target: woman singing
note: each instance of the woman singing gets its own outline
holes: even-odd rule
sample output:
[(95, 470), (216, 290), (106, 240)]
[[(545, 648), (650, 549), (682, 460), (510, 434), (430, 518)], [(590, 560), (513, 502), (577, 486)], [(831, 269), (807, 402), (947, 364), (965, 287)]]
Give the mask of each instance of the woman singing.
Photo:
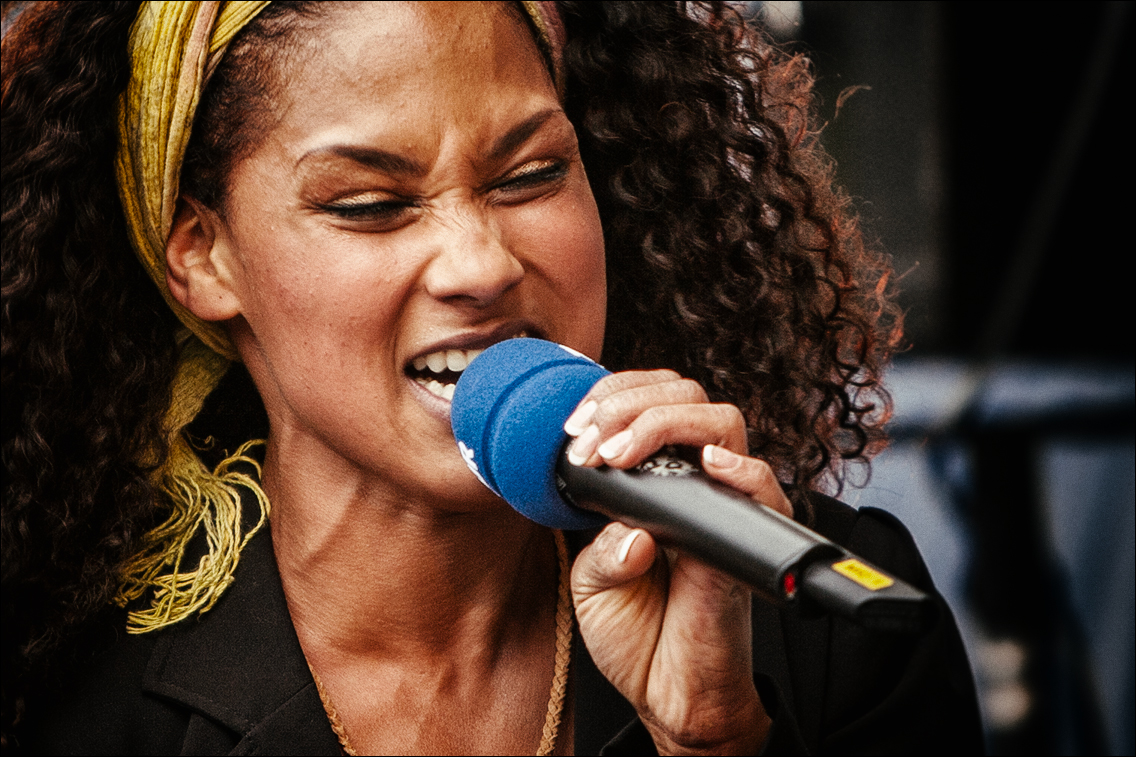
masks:
[(837, 490), (845, 466), (878, 451), (889, 406), (879, 376), (900, 335), (883, 259), (867, 249), (810, 126), (811, 84), (805, 60), (783, 54), (749, 30), (726, 4), (546, 2), (484, 3), (33, 3), (10, 28), (3, 46), (3, 623), (3, 748), (27, 754), (482, 753), (712, 753), (978, 751), (982, 745), (968, 665), (948, 609), (924, 635), (894, 636), (766, 605), (733, 579), (622, 524), (568, 537), (520, 517), (467, 471), (448, 425), (454, 381), (481, 349), (522, 334), (562, 343), (618, 371), (596, 386), (568, 422), (573, 464), (631, 468), (668, 443), (700, 448), (708, 475), (813, 528), (929, 592), (931, 582), (906, 530), (880, 511), (854, 511), (819, 492)]

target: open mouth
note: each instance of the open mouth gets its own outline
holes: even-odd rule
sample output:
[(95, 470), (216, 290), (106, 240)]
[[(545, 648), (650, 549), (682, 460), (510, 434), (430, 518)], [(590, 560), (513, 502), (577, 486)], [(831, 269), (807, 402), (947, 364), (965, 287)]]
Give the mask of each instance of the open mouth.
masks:
[[(410, 378), (421, 385), (433, 394), (448, 401), (452, 400), (457, 381), (464, 370), (485, 349), (446, 349), (420, 356), (414, 359), (406, 371)], [(522, 331), (511, 338), (518, 338), (528, 336), (528, 332)]]

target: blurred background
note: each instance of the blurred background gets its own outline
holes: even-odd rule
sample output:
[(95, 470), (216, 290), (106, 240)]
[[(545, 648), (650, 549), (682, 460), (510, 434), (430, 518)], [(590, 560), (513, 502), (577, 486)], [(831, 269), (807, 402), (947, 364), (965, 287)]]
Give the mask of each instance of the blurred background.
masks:
[[(1134, 754), (1136, 655), (1136, 489), (1134, 271), (1136, 214), (1134, 13), (1132, 2), (1025, 3), (805, 2), (738, 2), (738, 9), (785, 45), (810, 57), (817, 80), (824, 143), (837, 160), (839, 180), (857, 202), (868, 237), (892, 256), (899, 277), (909, 348), (896, 359), (887, 379), (896, 403), (892, 447), (876, 459), (870, 480), (842, 493), (848, 503), (893, 511), (910, 527), (963, 630), (980, 695), (989, 749), (994, 754)], [(3, 3), (4, 30), (22, 3)]]
[(745, 16), (812, 61), (818, 84), (823, 141), (838, 163), (838, 179), (855, 199), (870, 239), (891, 255), (898, 274), (909, 348), (897, 358), (887, 380), (896, 402), (892, 447), (877, 459), (869, 481), (842, 494), (851, 505), (880, 507), (898, 515), (913, 532), (966, 637), (983, 711), (989, 750), (995, 754), (1133, 754), (1136, 668), (1136, 467), (1134, 339), (1134, 186), (1134, 15), (1132, 2), (1021, 3), (831, 2), (738, 2)]

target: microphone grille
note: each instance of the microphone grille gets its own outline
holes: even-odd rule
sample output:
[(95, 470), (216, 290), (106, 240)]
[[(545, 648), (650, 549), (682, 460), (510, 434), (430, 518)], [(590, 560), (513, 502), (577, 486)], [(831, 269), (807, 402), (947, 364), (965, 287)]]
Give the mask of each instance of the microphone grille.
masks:
[(463, 459), (482, 482), (525, 516), (548, 527), (563, 529), (592, 528), (606, 523), (603, 517), (569, 506), (557, 492), (555, 466), (568, 436), (563, 431), (564, 422), (594, 384), (610, 372), (577, 351), (547, 341), (525, 337), (504, 341), (487, 349), (462, 372), (452, 398), (451, 423)]

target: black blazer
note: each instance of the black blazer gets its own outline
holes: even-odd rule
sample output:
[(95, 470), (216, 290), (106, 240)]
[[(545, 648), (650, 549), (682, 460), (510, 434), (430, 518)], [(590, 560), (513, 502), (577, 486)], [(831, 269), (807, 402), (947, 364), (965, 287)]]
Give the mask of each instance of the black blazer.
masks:
[[(104, 628), (95, 655), (46, 696), (32, 700), (15, 750), (32, 754), (313, 754), (341, 754), (291, 623), (267, 527), (250, 541), (242, 554), (234, 582), (211, 611), (168, 629), (138, 636), (126, 635), (123, 616)], [(774, 724), (764, 752), (771, 754), (840, 753), (981, 753), (983, 742), (971, 673), (953, 617), (940, 598), (937, 621), (921, 637), (873, 633), (836, 618), (803, 619), (793, 610), (779, 611), (757, 600), (754, 606), (754, 660), (759, 691)], [(576, 753), (638, 754), (655, 752), (652, 741), (628, 702), (598, 672), (577, 635), (571, 667)], [(908, 533), (891, 515), (868, 507), (858, 511), (829, 498), (816, 496), (814, 529), (912, 584), (933, 591), (929, 575)]]

